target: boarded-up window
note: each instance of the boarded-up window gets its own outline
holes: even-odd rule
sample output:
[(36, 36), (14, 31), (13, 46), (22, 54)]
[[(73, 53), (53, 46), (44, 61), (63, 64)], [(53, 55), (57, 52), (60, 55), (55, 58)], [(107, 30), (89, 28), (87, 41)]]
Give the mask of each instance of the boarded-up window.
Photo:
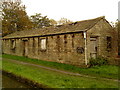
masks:
[(46, 50), (46, 39), (41, 39), (41, 50)]
[(107, 37), (107, 51), (111, 51), (112, 46), (111, 45), (111, 37)]

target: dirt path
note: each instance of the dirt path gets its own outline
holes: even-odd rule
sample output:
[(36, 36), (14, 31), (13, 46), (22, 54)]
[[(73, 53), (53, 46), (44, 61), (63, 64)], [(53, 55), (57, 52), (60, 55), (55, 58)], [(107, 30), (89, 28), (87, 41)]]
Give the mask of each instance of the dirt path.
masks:
[[(88, 77), (92, 78), (97, 79), (98, 77), (88, 76), (90, 75), (85, 75), (77, 73), (74, 73), (67, 71), (60, 70), (53, 68), (40, 65), (34, 64), (27, 62), (20, 61), (11, 59), (3, 58), (1, 59), (4, 60), (9, 60), (11, 62), (19, 64), (28, 65), (29, 65), (41, 68), (53, 71), (66, 74), (71, 75), (84, 77)], [(111, 79), (99, 77), (101, 78), (107, 80), (111, 80), (115, 81), (120, 82), (120, 81), (116, 79)]]

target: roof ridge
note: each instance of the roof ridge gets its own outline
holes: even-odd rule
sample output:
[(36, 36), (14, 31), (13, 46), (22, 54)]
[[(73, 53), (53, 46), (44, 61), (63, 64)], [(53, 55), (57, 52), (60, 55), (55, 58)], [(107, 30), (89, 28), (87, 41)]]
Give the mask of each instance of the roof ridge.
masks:
[(77, 22), (88, 21), (97, 19), (101, 19), (100, 20), (105, 18), (105, 16), (101, 16), (99, 17), (90, 19), (79, 21)]
[(70, 25), (81, 22), (86, 21), (95, 20), (96, 19), (100, 19), (98, 21), (102, 19), (105, 19), (105, 16), (100, 16), (100, 17), (89, 19), (78, 21), (72, 22), (68, 24), (63, 24), (66, 25)]

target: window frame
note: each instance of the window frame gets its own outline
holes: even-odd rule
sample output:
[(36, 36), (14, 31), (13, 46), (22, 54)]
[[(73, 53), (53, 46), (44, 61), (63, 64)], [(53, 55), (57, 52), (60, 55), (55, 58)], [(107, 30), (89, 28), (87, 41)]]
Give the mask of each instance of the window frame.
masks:
[(40, 50), (42, 51), (46, 51), (47, 49), (47, 39), (45, 38), (41, 38), (40, 41)]
[(110, 52), (112, 49), (112, 37), (111, 36), (107, 36), (106, 38), (107, 46), (106, 47), (108, 52)]

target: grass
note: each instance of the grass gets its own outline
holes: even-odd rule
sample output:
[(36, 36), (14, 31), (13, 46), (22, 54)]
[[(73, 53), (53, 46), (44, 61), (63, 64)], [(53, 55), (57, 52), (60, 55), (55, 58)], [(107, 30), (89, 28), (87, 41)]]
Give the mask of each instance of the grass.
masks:
[(44, 85), (47, 85), (48, 87), (57, 88), (118, 88), (118, 82), (110, 80), (100, 79), (102, 78), (93, 79), (89, 77), (84, 77), (72, 76), (51, 71), (44, 69), (39, 68), (34, 66), (26, 65), (18, 64), (11, 62), (8, 60), (4, 60), (3, 63), (3, 67), (2, 69), (8, 72), (10, 72), (18, 76), (21, 76), (30, 80), (40, 83)]
[(54, 62), (44, 61), (36, 59), (26, 58), (27, 57), (16, 56), (5, 54), (2, 55), (3, 58), (7, 58), (21, 61), (28, 62), (36, 64), (38, 64), (46, 66), (55, 68), (67, 71), (81, 73), (79, 74), (84, 74), (98, 77), (102, 77), (109, 78), (118, 79), (118, 66), (107, 65), (101, 66), (96, 66), (89, 68), (82, 68), (71, 65), (60, 63)]

